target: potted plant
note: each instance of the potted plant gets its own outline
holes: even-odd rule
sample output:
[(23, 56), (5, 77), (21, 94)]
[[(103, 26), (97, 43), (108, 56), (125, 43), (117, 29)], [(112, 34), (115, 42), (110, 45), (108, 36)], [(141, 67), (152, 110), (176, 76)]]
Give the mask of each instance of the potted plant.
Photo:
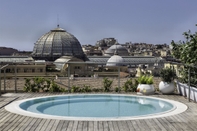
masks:
[(137, 94), (151, 95), (154, 94), (155, 90), (154, 86), (153, 85), (153, 76), (143, 75), (141, 76), (137, 79), (139, 84), (138, 85), (137, 90)]
[(176, 74), (173, 68), (166, 67), (168, 68), (163, 68), (160, 72), (160, 76), (162, 81), (159, 83), (159, 88), (160, 92), (162, 92), (164, 94), (169, 94), (173, 93), (175, 88), (174, 81), (172, 81), (176, 78)]

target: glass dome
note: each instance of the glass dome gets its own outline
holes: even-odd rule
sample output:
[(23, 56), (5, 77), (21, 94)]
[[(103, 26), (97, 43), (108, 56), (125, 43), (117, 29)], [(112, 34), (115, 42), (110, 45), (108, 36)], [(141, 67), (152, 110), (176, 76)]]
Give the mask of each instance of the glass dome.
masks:
[(124, 59), (120, 56), (115, 54), (114, 56), (113, 54), (112, 58), (111, 56), (107, 62), (106, 66), (123, 66), (124, 62)]
[(117, 50), (119, 55), (122, 56), (128, 56), (129, 54), (126, 48), (119, 44), (115, 44), (113, 45), (106, 50), (105, 52), (105, 56), (110, 56), (108, 55), (112, 56), (114, 54), (115, 50)]
[(38, 59), (53, 60), (53, 61), (58, 58), (62, 56), (73, 56), (82, 59), (84, 59), (85, 56), (80, 43), (75, 36), (74, 36), (58, 26), (58, 27), (45, 34), (38, 39), (34, 46), (33, 53), (32, 51), (32, 56), (34, 59)]

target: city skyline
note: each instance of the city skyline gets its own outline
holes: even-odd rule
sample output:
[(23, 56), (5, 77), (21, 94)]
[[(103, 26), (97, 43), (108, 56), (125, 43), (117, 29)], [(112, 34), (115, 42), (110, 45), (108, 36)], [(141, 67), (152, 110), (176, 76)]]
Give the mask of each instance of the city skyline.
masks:
[(197, 19), (196, 15), (197, 9), (195, 6), (197, 1), (193, 0), (188, 1), (182, 0), (167, 0), (163, 1), (151, 0), (148, 1), (144, 0), (127, 0), (123, 1), (117, 0), (109, 1), (111, 0), (101, 0), (97, 1), (89, 0), (83, 0), (83, 2), (79, 0), (57, 0), (39, 1), (37, 0), (33, 1), (20, 0), (16, 1), (1, 1), (0, 8), (0, 16), (1, 20), (0, 25), (0, 46), (12, 47), (22, 51), (32, 51), (35, 43), (41, 36), (60, 25), (60, 27), (72, 34), (79, 40), (81, 44), (91, 44), (93, 45), (98, 41), (104, 38), (112, 37), (122, 44), (126, 42), (134, 42), (153, 44), (162, 44), (166, 43), (169, 44), (173, 40), (175, 41), (184, 40), (182, 33), (190, 29), (194, 33), (196, 30), (195, 24), (197, 23)]

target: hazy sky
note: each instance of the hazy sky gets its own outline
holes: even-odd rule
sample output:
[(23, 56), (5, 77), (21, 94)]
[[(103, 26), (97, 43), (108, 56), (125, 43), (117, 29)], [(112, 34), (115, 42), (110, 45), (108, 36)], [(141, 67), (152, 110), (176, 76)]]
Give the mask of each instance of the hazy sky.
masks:
[(190, 29), (194, 33), (197, 29), (196, 25), (197, 23), (197, 0), (0, 0), (0, 46), (12, 47), (21, 50), (32, 51), (35, 42), (44, 34), (57, 27), (57, 23), (62, 28), (77, 37), (81, 44), (90, 44), (94, 45), (97, 41), (103, 38), (113, 37), (118, 40), (119, 43), (132, 42), (142, 42), (154, 44), (161, 44), (165, 43), (169, 44), (173, 40), (177, 41), (184, 40), (182, 33)]

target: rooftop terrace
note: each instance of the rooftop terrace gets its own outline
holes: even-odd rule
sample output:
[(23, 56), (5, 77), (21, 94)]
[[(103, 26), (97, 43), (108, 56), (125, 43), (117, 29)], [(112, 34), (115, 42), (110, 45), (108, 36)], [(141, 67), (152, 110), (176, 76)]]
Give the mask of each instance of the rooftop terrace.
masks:
[(99, 131), (105, 131), (109, 130), (116, 131), (130, 131), (128, 130), (136, 131), (140, 130), (147, 131), (156, 131), (160, 130), (165, 131), (182, 131), (180, 130), (189, 131), (197, 131), (197, 120), (196, 118), (197, 114), (196, 110), (197, 108), (197, 104), (193, 102), (188, 102), (188, 100), (182, 96), (176, 94), (172, 95), (161, 95), (157, 94), (152, 97), (158, 97), (166, 99), (175, 100), (183, 103), (188, 106), (188, 110), (180, 114), (166, 117), (139, 120), (117, 121), (74, 121), (62, 120), (42, 119), (24, 116), (13, 114), (5, 110), (4, 106), (14, 101), (28, 98), (61, 94), (53, 93), (54, 94), (48, 93), (7, 93), (0, 97), (0, 117), (1, 115), (0, 124), (0, 130), (3, 131), (11, 130), (18, 131), (31, 131), (33, 130), (38, 131), (42, 131), (46, 130), (47, 131), (51, 130), (56, 131), (66, 130), (71, 131), (79, 131), (83, 130), (94, 131), (92, 130)]

